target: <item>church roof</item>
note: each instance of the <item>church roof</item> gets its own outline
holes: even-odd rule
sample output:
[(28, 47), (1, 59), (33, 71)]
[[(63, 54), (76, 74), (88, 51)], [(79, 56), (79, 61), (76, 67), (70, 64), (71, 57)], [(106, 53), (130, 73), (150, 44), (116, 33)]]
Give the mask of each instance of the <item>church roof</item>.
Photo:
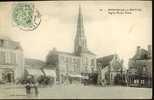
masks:
[(65, 52), (61, 51), (57, 51), (58, 54), (62, 54), (71, 56), (75, 57), (79, 57), (77, 56), (73, 53)]
[[(75, 54), (74, 53), (65, 52), (65, 51), (59, 51), (54, 48), (52, 51), (49, 52), (49, 57), (51, 54), (56, 54), (57, 55), (57, 54), (64, 54), (64, 55), (74, 56), (75, 57)], [(76, 57), (77, 57), (77, 56)]]
[(72, 56), (76, 56), (72, 53), (60, 51), (57, 51), (57, 53), (64, 54)]
[(81, 53), (86, 53), (92, 55), (96, 55), (96, 54), (88, 50)]
[(109, 65), (112, 60), (114, 56), (115, 55), (108, 55), (110, 56), (106, 56), (98, 58), (97, 59), (97, 63), (101, 63), (101, 66), (104, 67)]

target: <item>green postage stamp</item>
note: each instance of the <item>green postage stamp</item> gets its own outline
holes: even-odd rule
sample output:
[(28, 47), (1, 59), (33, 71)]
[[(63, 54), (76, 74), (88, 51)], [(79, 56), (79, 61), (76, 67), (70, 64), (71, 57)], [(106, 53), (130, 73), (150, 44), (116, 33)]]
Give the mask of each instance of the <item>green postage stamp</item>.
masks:
[(37, 9), (36, 9), (34, 4), (30, 3), (17, 3), (19, 4), (15, 4), (14, 9), (13, 7), (12, 18), (14, 23), (21, 29), (27, 31), (31, 31), (36, 29), (39, 25), (41, 21), (41, 15)]

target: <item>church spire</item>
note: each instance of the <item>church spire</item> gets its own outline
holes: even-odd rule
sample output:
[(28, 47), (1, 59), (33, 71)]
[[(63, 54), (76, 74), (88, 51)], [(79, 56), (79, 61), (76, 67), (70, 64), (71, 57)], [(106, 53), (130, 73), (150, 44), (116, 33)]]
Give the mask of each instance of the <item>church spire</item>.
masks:
[(79, 4), (79, 11), (77, 25), (77, 33), (75, 34), (82, 36), (84, 35), (84, 29), (83, 22), (83, 18), (81, 10), (81, 6)]
[(77, 22), (77, 28), (75, 40), (74, 50), (75, 54), (80, 55), (80, 53), (87, 51), (87, 41), (84, 33), (84, 29), (83, 18), (81, 10), (81, 6), (79, 6), (79, 10)]

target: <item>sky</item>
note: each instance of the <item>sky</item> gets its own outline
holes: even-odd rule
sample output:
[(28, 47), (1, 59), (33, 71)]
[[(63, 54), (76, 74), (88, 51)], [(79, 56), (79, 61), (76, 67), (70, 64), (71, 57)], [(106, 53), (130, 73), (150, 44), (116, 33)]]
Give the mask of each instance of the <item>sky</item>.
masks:
[[(128, 59), (132, 57), (135, 53), (138, 45), (143, 48), (147, 49), (147, 45), (152, 44), (152, 5), (151, 1), (117, 1), (119, 2), (113, 1), (79, 1), (81, 2), (73, 1), (39, 1), (35, 2), (29, 2), (35, 4), (35, 8), (40, 12), (41, 16), (41, 22), (39, 26), (35, 30), (31, 31), (22, 31), (19, 27), (15, 25), (12, 19), (12, 9), (15, 3), (19, 2), (0, 2), (0, 36), (6, 36), (16, 41), (20, 42), (21, 45), (24, 51), (24, 56), (27, 58), (32, 58), (39, 59), (45, 61), (46, 56), (51, 49), (55, 47), (58, 51), (73, 52), (74, 44), (74, 40), (76, 32), (77, 17), (78, 13), (78, 9), (79, 5), (81, 5), (84, 22), (85, 35), (87, 40), (88, 49), (97, 55), (97, 57), (101, 57), (113, 54), (118, 54), (121, 59), (124, 59), (124, 64), (127, 68)], [(112, 15), (108, 13), (108, 9), (131, 9), (129, 8), (136, 9), (142, 9), (139, 11), (132, 11), (131, 14), (112, 14)]]

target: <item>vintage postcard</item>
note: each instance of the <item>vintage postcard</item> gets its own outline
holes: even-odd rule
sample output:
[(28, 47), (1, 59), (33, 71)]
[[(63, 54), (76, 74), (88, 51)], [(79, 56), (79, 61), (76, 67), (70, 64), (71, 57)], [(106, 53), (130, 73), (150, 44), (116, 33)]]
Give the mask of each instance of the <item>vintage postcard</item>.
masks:
[(134, 1), (129, 1), (19, 1), (6, 1), (0, 2), (0, 92), (0, 99), (152, 99), (152, 1)]

